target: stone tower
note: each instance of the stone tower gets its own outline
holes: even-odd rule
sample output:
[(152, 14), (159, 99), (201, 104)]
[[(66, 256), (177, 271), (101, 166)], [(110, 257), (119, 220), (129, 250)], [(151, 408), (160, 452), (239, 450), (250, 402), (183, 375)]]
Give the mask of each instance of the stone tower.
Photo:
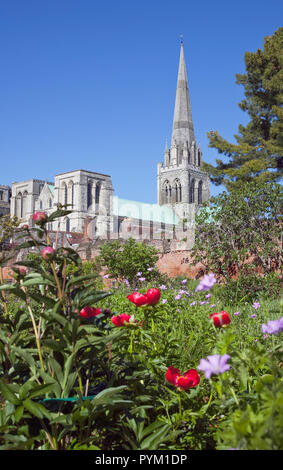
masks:
[(207, 173), (201, 170), (202, 153), (200, 146), (196, 142), (192, 117), (184, 52), (183, 41), (181, 45), (179, 64), (173, 123), (171, 142), (170, 149), (166, 141), (164, 157), (164, 163), (158, 163), (157, 174), (157, 196), (159, 205), (172, 205), (180, 219), (194, 220), (194, 214), (196, 209), (204, 202), (209, 199), (209, 177)]

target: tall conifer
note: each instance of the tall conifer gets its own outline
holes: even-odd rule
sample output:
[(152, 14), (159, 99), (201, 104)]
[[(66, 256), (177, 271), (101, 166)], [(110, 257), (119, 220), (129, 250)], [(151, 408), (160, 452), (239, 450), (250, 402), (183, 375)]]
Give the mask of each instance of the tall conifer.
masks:
[(283, 175), (283, 44), (283, 28), (281, 27), (271, 36), (265, 37), (263, 50), (259, 49), (255, 52), (245, 52), (245, 58), (246, 74), (236, 74), (236, 83), (243, 85), (245, 98), (239, 103), (239, 107), (250, 115), (250, 120), (246, 126), (238, 125), (239, 135), (235, 135), (236, 143), (231, 143), (221, 137), (217, 131), (208, 131), (209, 147), (217, 149), (219, 153), (227, 157), (226, 162), (216, 158), (216, 167), (203, 162), (203, 169), (209, 172), (211, 180), (215, 185), (224, 184), (229, 190), (244, 181), (278, 181)]

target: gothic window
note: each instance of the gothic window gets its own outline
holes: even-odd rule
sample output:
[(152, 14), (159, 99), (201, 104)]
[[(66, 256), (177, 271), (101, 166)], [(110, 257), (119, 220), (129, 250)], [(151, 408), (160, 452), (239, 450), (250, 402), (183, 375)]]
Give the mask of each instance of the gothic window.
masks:
[(40, 201), (40, 209), (44, 208), (43, 207), (43, 204), (41, 200)]
[(49, 199), (49, 208), (52, 208), (52, 199)]
[(202, 181), (199, 181), (198, 188), (198, 204), (202, 204), (202, 188), (203, 184)]
[(198, 164), (199, 168), (201, 164), (201, 153), (199, 149), (198, 151)]
[(175, 192), (174, 197), (176, 203), (179, 202), (178, 197), (179, 196), (178, 191), (178, 185), (179, 184), (175, 183), (174, 192)]
[(95, 206), (97, 212), (99, 209), (100, 193), (101, 187), (99, 182), (97, 185), (96, 183), (95, 196)]
[(66, 220), (66, 232), (70, 232), (70, 220), (67, 216), (65, 220)]
[(190, 152), (188, 149), (188, 164), (190, 164)]
[(73, 181), (70, 181), (69, 184), (69, 192), (70, 200), (69, 202), (72, 206), (73, 208), (74, 204), (74, 185)]
[(176, 179), (174, 182), (174, 200), (177, 204), (178, 203), (182, 201), (182, 196), (181, 183), (179, 179)]
[(3, 201), (3, 191), (0, 191), (0, 200)]
[(164, 183), (163, 188), (164, 200), (165, 198), (164, 203), (167, 204), (171, 202), (172, 193), (171, 188), (171, 186), (168, 180), (167, 179)]
[(89, 209), (92, 205), (92, 184), (90, 181), (87, 186), (87, 209)]
[(17, 217), (21, 219), (22, 217), (22, 194), (23, 193), (19, 192), (16, 197), (15, 204), (15, 213)]
[(192, 179), (190, 184), (189, 191), (189, 203), (194, 203), (195, 201), (195, 181), (196, 180)]
[(27, 202), (27, 198), (28, 194), (26, 190), (23, 194), (22, 201), (22, 217), (24, 220), (26, 216)]
[(63, 182), (62, 187), (62, 200), (63, 205), (66, 205), (68, 202), (68, 190), (67, 186), (65, 182)]

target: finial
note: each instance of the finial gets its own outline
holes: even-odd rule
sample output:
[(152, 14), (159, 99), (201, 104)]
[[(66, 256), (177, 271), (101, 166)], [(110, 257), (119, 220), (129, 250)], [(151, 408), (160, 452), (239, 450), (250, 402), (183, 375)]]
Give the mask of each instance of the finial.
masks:
[(180, 35), (181, 43), (182, 45), (183, 43), (183, 34)]

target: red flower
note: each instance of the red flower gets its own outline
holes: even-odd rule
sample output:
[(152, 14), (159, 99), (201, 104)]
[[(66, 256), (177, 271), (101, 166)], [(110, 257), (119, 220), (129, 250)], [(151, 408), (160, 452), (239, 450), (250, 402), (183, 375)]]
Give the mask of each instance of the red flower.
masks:
[(224, 310), (219, 313), (217, 312), (210, 315), (210, 317), (216, 327), (221, 327), (225, 325), (228, 325), (231, 321), (229, 314), (225, 311)]
[(41, 252), (42, 257), (46, 260), (51, 259), (55, 253), (55, 249), (49, 246), (48, 246), (44, 248)]
[(155, 305), (159, 302), (161, 294), (160, 290), (156, 288), (152, 288), (148, 290), (146, 294), (148, 301), (147, 303), (150, 305)]
[(101, 309), (100, 308), (96, 308), (88, 306), (86, 306), (80, 311), (79, 316), (85, 318), (89, 318), (94, 317), (100, 314), (101, 313)]
[(124, 322), (129, 323), (129, 321), (131, 317), (131, 315), (124, 313), (121, 314), (116, 316), (112, 316), (112, 318), (111, 319), (113, 324), (118, 327), (123, 326), (124, 326)]
[(32, 217), (33, 221), (35, 221), (36, 224), (42, 224), (46, 222), (48, 217), (46, 213), (41, 211), (37, 211), (39, 212), (34, 213)]
[(190, 388), (196, 387), (199, 384), (200, 380), (197, 370), (193, 369), (191, 369), (186, 372), (181, 376), (180, 373), (179, 369), (175, 368), (171, 365), (166, 372), (166, 377), (167, 381), (179, 388), (184, 389), (182, 390), (187, 390)]
[(142, 294), (138, 292), (133, 292), (132, 294), (127, 296), (128, 299), (137, 306), (141, 306), (146, 304), (148, 303), (148, 299), (146, 294)]

